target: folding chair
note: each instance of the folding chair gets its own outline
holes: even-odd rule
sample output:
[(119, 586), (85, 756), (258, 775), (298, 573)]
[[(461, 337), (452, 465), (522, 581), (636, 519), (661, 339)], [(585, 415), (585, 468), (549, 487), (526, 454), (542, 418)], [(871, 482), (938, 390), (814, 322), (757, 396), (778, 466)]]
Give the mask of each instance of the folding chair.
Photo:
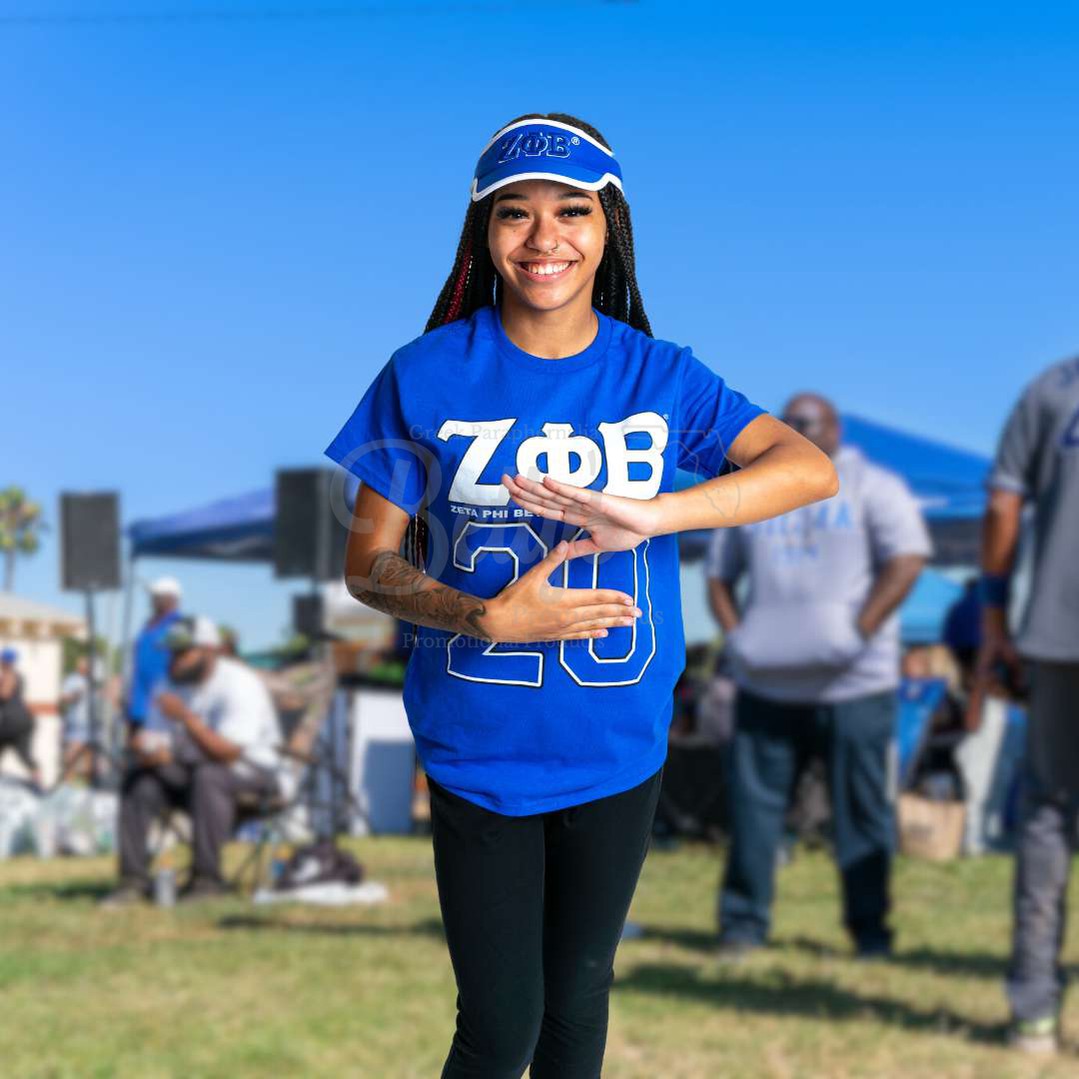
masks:
[[(322, 749), (319, 744), (329, 718), (336, 686), (336, 672), (328, 658), (320, 664), (313, 680), (304, 688), (308, 702), (278, 753), (287, 778), (285, 795), (240, 800), (242, 822), (258, 826), (251, 849), (231, 878), (233, 885), (243, 891), (245, 877), (251, 882), (248, 891), (254, 892), (265, 877), (265, 863), (280, 846), (297, 841), (297, 827), (291, 822), (302, 810), (309, 821), (321, 814), (329, 821), (328, 838), (335, 838), (342, 810), (353, 819), (358, 817), (368, 824), (366, 812), (349, 790), (349, 780), (334, 760), (333, 747)], [(328, 780), (330, 791), (328, 800), (320, 796), (320, 776)], [(313, 834), (308, 826), (302, 839)]]

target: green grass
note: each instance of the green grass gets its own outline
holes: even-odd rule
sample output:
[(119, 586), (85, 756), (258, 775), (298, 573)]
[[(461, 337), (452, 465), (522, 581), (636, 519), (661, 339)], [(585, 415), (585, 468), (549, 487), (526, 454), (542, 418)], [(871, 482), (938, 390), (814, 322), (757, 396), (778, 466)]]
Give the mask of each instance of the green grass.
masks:
[[(256, 908), (234, 899), (172, 910), (98, 911), (93, 902), (112, 882), (110, 860), (0, 863), (0, 1073), (5, 1077), (421, 1077), (437, 1077), (453, 1026), (454, 990), (439, 919), (428, 840), (369, 839), (353, 845), (372, 877), (390, 886), (391, 903), (371, 909)], [(825, 856), (804, 852), (780, 875), (775, 946), (733, 969), (721, 969), (713, 958), (712, 915), (720, 854), (701, 845), (650, 854), (631, 916), (648, 931), (618, 952), (605, 1077), (679, 1077), (928, 1076), (989, 1077), (1079, 1075), (1077, 1050), (1048, 1065), (1017, 1059), (1003, 1046), (1005, 1007), (1000, 984), (1008, 947), (1011, 862), (999, 857), (938, 866), (901, 860), (895, 884), (899, 953), (893, 964), (853, 963), (838, 920), (834, 871)], [(1065, 1029), (1079, 1033), (1079, 997), (1065, 1013)]]

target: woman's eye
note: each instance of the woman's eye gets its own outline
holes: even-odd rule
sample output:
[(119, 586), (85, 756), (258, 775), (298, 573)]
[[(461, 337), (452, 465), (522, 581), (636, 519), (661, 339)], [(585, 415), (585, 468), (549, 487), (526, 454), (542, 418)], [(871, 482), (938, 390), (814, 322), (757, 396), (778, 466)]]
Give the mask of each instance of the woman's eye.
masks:
[(567, 207), (563, 212), (565, 216), (585, 216), (591, 214), (592, 210), (590, 206), (583, 205), (579, 206)]
[(518, 220), (526, 216), (525, 212), (519, 209), (510, 207), (498, 209), (497, 216), (498, 220), (508, 220), (506, 219)]

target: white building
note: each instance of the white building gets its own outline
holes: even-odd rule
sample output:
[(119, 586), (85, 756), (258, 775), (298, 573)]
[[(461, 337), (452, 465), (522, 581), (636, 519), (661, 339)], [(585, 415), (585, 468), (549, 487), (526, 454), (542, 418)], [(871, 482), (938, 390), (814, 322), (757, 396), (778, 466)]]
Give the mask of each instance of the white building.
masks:
[[(0, 591), (0, 649), (11, 647), (18, 653), (17, 667), (24, 677), (24, 698), (37, 719), (34, 746), (35, 754), (41, 765), (44, 783), (49, 784), (59, 773), (60, 735), (59, 699), (62, 676), (62, 640), (69, 637), (86, 639), (85, 621), (65, 610)], [(23, 775), (21, 764), (13, 752), (8, 750), (0, 764), (0, 773)]]

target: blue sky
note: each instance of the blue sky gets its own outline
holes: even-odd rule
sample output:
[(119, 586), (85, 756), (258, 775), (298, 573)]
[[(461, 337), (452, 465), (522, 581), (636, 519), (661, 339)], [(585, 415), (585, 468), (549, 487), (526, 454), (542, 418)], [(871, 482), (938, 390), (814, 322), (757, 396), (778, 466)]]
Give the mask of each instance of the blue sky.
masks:
[[(618, 152), (634, 214), (641, 286), (656, 334), (689, 345), (734, 386), (773, 409), (794, 389), (819, 388), (849, 411), (987, 453), (1017, 389), (1050, 361), (1079, 350), (1076, 317), (1079, 139), (1079, 14), (1064, 5), (569, 3), (380, 4), (155, 0), (0, 1), (0, 143), (5, 151), (0, 177), (0, 360), (4, 381), (0, 483), (22, 483), (57, 522), (58, 491), (118, 487), (128, 522), (269, 484), (274, 468), (315, 462), (392, 349), (419, 333), (452, 259), (476, 154), (504, 121), (528, 110), (572, 112), (599, 126)], [(186, 583), (190, 606), (238, 626), (249, 647), (278, 641), (288, 620), (287, 591), (267, 570), (153, 561), (141, 573), (176, 572)], [(18, 591), (79, 609), (80, 599), (59, 593), (56, 532), (38, 557), (20, 564)]]

